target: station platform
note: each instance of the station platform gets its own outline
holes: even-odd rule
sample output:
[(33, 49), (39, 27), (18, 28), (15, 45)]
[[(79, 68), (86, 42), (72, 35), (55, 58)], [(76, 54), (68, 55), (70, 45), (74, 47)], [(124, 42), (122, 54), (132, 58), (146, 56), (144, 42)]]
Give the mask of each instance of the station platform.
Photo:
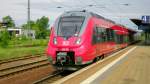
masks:
[(135, 50), (127, 55), (128, 56), (127, 59), (126, 59), (112, 70), (109, 74), (102, 79), (96, 80), (95, 79), (95, 83), (97, 82), (98, 84), (98, 82), (102, 84), (150, 84), (150, 46), (138, 46)]
[(150, 46), (140, 45), (135, 45), (126, 48), (118, 52), (111, 55), (112, 56), (107, 57), (103, 60), (99, 61), (98, 62), (80, 70), (54, 83), (55, 84), (150, 84)]

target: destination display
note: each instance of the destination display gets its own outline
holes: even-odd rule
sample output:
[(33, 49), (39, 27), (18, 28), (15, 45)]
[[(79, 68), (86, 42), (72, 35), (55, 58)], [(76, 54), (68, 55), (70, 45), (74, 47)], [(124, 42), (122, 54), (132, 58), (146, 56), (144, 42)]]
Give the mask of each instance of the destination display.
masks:
[(142, 18), (142, 23), (149, 24), (150, 22), (150, 16), (142, 16), (141, 20)]

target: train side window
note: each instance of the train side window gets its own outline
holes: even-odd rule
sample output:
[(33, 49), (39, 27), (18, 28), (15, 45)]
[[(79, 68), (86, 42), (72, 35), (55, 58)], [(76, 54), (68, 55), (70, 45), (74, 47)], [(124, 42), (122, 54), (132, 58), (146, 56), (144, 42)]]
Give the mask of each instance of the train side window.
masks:
[(115, 41), (116, 34), (114, 30), (112, 30), (112, 41)]
[(106, 31), (107, 37), (107, 41), (111, 41), (111, 30), (107, 28)]
[(128, 43), (128, 39), (127, 35), (123, 35), (123, 43)]
[(129, 42), (128, 35), (125, 35), (125, 43), (128, 43)]
[(114, 31), (113, 30), (108, 28), (107, 30), (106, 28), (107, 37), (107, 41), (113, 41), (114, 39)]
[(105, 28), (101, 28), (101, 34), (102, 42), (103, 42), (107, 41), (107, 37), (106, 30)]
[(99, 43), (102, 42), (101, 32), (102, 32), (100, 27), (97, 27), (98, 34), (97, 39), (98, 44)]
[[(106, 28), (100, 27), (95, 27), (93, 34), (93, 44), (96, 43), (104, 42), (107, 41), (107, 35)], [(96, 31), (96, 32), (95, 33), (95, 31)]]
[(119, 39), (118, 35), (114, 29), (113, 32), (114, 39), (113, 39), (115, 43), (119, 43)]
[(120, 35), (116, 34), (116, 41), (119, 45), (120, 43)]
[(97, 42), (97, 35), (98, 35), (97, 31), (97, 27), (94, 27), (93, 32), (92, 40), (92, 44), (96, 44)]
[(124, 43), (124, 39), (122, 38), (125, 36), (121, 35), (120, 36), (121, 43)]
[(122, 44), (123, 42), (123, 35), (117, 35), (117, 42), (118, 44)]

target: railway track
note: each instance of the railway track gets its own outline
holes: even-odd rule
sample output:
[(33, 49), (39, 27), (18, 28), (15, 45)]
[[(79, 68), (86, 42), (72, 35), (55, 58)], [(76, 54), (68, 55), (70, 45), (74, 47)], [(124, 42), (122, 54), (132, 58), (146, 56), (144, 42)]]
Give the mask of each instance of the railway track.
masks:
[(54, 73), (43, 78), (34, 82), (33, 84), (50, 84), (68, 75), (74, 72), (62, 71), (64, 70), (60, 71), (55, 71)]
[[(58, 75), (62, 73), (58, 71), (54, 73), (53, 72), (54, 69), (52, 68), (47, 60), (47, 57), (46, 56), (42, 56), (45, 54), (40, 54), (37, 56), (32, 56), (15, 59), (13, 59), (6, 61), (0, 62), (0, 83), (9, 83), (11, 80), (13, 84), (17, 84), (21, 82), (22, 79), (19, 79), (18, 81), (18, 77), (24, 79), (23, 81), (25, 82), (23, 83), (29, 83), (29, 81), (25, 81), (24, 80), (26, 80), (30, 78), (31, 79), (30, 82), (31, 84), (32, 83), (37, 80), (41, 79), (41, 78), (45, 80), (44, 82), (46, 81), (45, 77), (47, 76), (45, 73), (50, 74), (52, 73), (53, 74), (47, 77), (48, 81), (50, 78), (50, 80), (52, 79), (53, 81), (59, 79), (63, 77), (64, 76)], [(28, 76), (27, 77), (23, 75), (27, 75), (27, 74), (32, 74), (32, 75), (28, 77)], [(36, 77), (32, 77), (35, 76), (35, 73), (36, 75), (38, 71), (39, 72), (37, 76)], [(45, 74), (45, 76), (42, 77), (42, 75), (43, 75)], [(25, 77), (26, 78), (25, 79), (23, 78)], [(43, 74), (41, 74), (42, 72)], [(48, 71), (49, 70), (51, 71)], [(10, 80), (7, 80), (8, 79)]]
[(48, 60), (42, 60), (40, 61), (31, 63), (23, 65), (12, 67), (4, 69), (1, 69), (0, 72), (0, 79), (6, 77), (17, 74), (18, 73), (24, 72), (32, 69), (38, 68), (44, 66), (48, 66), (49, 64), (50, 63), (46, 61)]
[(0, 59), (0, 65), (5, 63), (14, 62), (15, 61), (28, 59), (33, 58), (40, 57), (46, 54), (44, 53), (41, 54), (32, 55), (28, 55), (26, 56), (15, 58), (14, 58), (7, 60), (3, 60), (1, 61)]
[(6, 61), (1, 62), (0, 65), (1, 65), (0, 70), (0, 79), (2, 79), (2, 78), (17, 74), (18, 73), (24, 72), (32, 69), (37, 68), (44, 66), (48, 66), (49, 64), (49, 62), (48, 62), (46, 57), (41, 55), (41, 54), (37, 56), (21, 57), (23, 58), (14, 59)]
[[(37, 55), (39, 56), (30, 56), (28, 57), (15, 59), (1, 62), (0, 65), (1, 65), (0, 70), (0, 80), (2, 80), (3, 82), (2, 83), (7, 81), (4, 81), (3, 80), (3, 79), (7, 79), (9, 78), (14, 79), (15, 76), (20, 76), (18, 75), (26, 73), (30, 71), (35, 71), (39, 69), (44, 67), (48, 67), (50, 65), (49, 62), (48, 62), (46, 57), (41, 55)], [(32, 84), (34, 82), (34, 83), (35, 84), (47, 83), (51, 83), (57, 80), (62, 78), (66, 75), (68, 75), (63, 72), (65, 71), (54, 71), (56, 72), (51, 71), (53, 72), (48, 73), (52, 75), (50, 75), (40, 78), (40, 81), (39, 78), (37, 82), (36, 80), (36, 78), (33, 82), (32, 80)], [(17, 64), (20, 63), (22, 64)], [(35, 83), (34, 81), (36, 81)], [(29, 62), (26, 62), (27, 61)]]

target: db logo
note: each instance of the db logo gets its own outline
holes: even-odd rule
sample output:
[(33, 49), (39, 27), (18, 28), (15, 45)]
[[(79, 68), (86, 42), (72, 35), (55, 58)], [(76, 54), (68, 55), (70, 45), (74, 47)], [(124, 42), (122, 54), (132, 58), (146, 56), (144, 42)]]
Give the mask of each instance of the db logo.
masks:
[(64, 40), (63, 45), (69, 45), (69, 41), (65, 41)]

